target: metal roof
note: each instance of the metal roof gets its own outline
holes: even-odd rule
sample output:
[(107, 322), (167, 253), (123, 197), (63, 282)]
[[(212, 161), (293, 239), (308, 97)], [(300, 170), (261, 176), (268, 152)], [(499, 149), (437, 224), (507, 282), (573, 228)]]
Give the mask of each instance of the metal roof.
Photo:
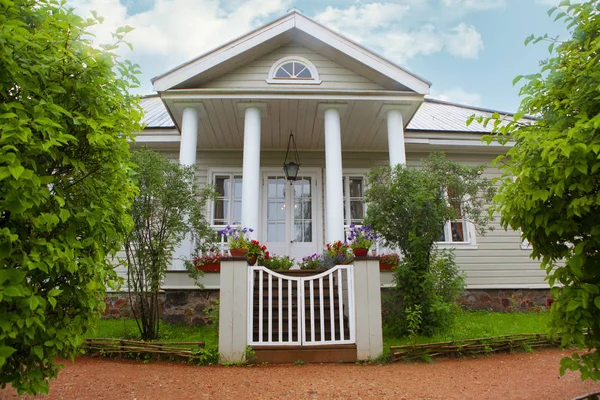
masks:
[(146, 128), (174, 128), (175, 126), (161, 99), (157, 96), (149, 96), (145, 97), (142, 97), (140, 103), (144, 113), (142, 121)]
[[(473, 114), (489, 117), (495, 112), (512, 117), (512, 114), (508, 113), (457, 104), (442, 101), (434, 99), (426, 98), (410, 122), (407, 127), (407, 131), (426, 131), (449, 132), (469, 132), (490, 133), (492, 125), (491, 122), (487, 128), (480, 124), (474, 121), (467, 127), (466, 120)], [(175, 126), (161, 99), (157, 95), (143, 97), (141, 100), (141, 105), (144, 111), (144, 115), (142, 122), (146, 125), (146, 129), (159, 128), (174, 128)]]

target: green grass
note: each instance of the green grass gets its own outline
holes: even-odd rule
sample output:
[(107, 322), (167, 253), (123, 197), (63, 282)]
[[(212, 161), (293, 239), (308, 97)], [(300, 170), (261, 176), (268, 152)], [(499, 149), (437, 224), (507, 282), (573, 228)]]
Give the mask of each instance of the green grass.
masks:
[[(515, 334), (536, 333), (548, 333), (547, 325), (549, 320), (549, 313), (545, 312), (535, 313), (520, 313), (514, 312), (508, 313), (486, 312), (480, 311), (478, 312), (460, 312), (457, 316), (456, 320), (452, 329), (448, 332), (430, 337), (419, 337), (416, 343), (429, 343), (481, 338), (496, 336)], [(384, 331), (384, 352), (389, 351), (389, 346), (406, 345), (411, 343), (408, 337), (397, 338), (390, 335)]]
[[(204, 341), (206, 348), (217, 347), (218, 343), (218, 335), (215, 328), (208, 326), (186, 326), (165, 324), (161, 323), (159, 330), (159, 337), (158, 341), (165, 342), (195, 342)], [(91, 332), (86, 336), (89, 338), (113, 338), (139, 340), (140, 336), (136, 322), (132, 319), (101, 319), (93, 332)]]
[[(480, 338), (513, 334), (530, 333), (548, 333), (547, 325), (549, 318), (549, 313), (545, 312), (537, 313), (460, 312), (457, 316), (453, 329), (448, 332), (430, 337), (418, 337), (418, 343), (428, 343)], [(159, 341), (172, 342), (197, 341), (204, 341), (207, 348), (218, 347), (218, 334), (212, 326), (186, 326), (161, 324), (159, 332), (160, 336)], [(99, 321), (95, 331), (90, 333), (87, 337), (94, 338), (120, 338), (138, 340), (139, 336), (137, 325), (133, 319), (105, 319)], [(406, 337), (398, 338), (392, 336), (384, 330), (384, 352), (389, 352), (389, 346), (410, 344), (410, 339)]]

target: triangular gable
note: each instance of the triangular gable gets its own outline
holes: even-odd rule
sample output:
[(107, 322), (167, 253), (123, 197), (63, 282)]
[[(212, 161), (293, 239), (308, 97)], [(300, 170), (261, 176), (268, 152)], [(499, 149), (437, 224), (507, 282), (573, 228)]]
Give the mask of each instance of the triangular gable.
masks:
[[(281, 85), (273, 85), (265, 79), (274, 63), (284, 58), (295, 57), (301, 57), (313, 64), (319, 75), (319, 89), (334, 90), (342, 88), (346, 90), (358, 90), (379, 91), (387, 89), (383, 87), (316, 52), (296, 42), (292, 42), (269, 53), (234, 70), (201, 85), (202, 89), (256, 89), (267, 90), (272, 89), (276, 90), (281, 88)], [(294, 85), (286, 84), (287, 87), (300, 88), (307, 85)]]
[(234, 70), (273, 51), (294, 41), (314, 50), (337, 63), (389, 90), (405, 90), (424, 95), (429, 93), (430, 83), (344, 37), (326, 28), (296, 11), (293, 11), (283, 17), (244, 36), (228, 43), (187, 63), (181, 65), (164, 74), (152, 79), (155, 91), (160, 92), (171, 89), (194, 88), (200, 87), (205, 83)]

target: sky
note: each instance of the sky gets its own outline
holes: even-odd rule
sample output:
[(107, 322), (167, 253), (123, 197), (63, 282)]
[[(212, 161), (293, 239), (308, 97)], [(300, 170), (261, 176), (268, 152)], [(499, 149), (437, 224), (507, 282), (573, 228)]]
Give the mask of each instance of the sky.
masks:
[(138, 94), (153, 94), (150, 79), (286, 14), (292, 8), (432, 83), (431, 97), (457, 103), (515, 113), (520, 103), (519, 88), (512, 85), (514, 77), (539, 72), (539, 62), (549, 57), (547, 41), (525, 46), (524, 41), (530, 35), (569, 38), (565, 26), (547, 15), (547, 9), (558, 4), (558, 0), (254, 0), (67, 0), (81, 16), (89, 16), (92, 9), (105, 18), (103, 23), (92, 28), (96, 43), (112, 43), (111, 33), (121, 26), (129, 25), (135, 29), (125, 39), (134, 46), (132, 52), (126, 45), (118, 51), (122, 56), (140, 65), (142, 72)]

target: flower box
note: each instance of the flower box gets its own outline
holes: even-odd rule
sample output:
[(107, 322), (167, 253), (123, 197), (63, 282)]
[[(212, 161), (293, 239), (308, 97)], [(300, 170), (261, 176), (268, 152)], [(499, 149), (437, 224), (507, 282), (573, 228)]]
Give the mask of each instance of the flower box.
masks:
[(216, 263), (210, 263), (198, 266), (196, 266), (196, 270), (207, 272), (215, 273), (220, 272), (221, 268), (221, 266), (220, 262)]
[(379, 267), (380, 271), (392, 271), (394, 267), (394, 265), (392, 264), (390, 264), (380, 260), (379, 263)]

